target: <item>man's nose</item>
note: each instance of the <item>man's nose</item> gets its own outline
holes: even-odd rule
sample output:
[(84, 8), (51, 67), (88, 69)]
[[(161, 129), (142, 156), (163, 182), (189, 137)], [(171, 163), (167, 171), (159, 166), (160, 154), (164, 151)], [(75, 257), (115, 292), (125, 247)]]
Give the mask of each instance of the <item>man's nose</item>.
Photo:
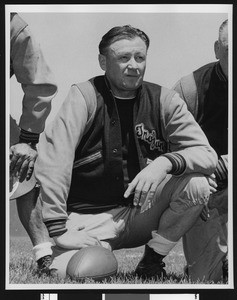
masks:
[(138, 67), (138, 65), (135, 59), (133, 57), (129, 60), (128, 64), (128, 68), (133, 69), (137, 69)]

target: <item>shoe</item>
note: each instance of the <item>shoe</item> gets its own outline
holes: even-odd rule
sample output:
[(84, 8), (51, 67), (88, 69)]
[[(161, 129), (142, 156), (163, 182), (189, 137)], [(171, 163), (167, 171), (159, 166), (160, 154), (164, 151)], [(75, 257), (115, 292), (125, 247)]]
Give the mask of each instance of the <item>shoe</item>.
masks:
[(146, 245), (144, 254), (141, 260), (137, 266), (135, 270), (135, 275), (137, 275), (143, 279), (149, 279), (154, 278), (159, 279), (164, 278), (168, 277), (167, 276), (165, 269), (164, 271), (165, 263), (162, 261), (165, 256), (159, 254), (154, 251), (153, 249)]
[(39, 275), (44, 275), (42, 274), (50, 275), (51, 273), (51, 269), (49, 268), (52, 263), (52, 259), (51, 255), (47, 255), (43, 257), (38, 260), (37, 261), (38, 267), (37, 271)]
[(223, 262), (222, 268), (223, 278), (223, 283), (225, 283), (225, 285), (228, 281), (228, 259), (226, 258)]

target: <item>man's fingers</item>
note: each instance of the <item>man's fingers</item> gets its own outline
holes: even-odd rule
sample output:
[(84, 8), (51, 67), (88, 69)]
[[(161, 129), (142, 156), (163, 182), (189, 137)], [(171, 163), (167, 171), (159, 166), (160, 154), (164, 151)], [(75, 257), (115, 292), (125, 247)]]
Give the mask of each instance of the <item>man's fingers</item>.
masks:
[(214, 174), (206, 177), (209, 185), (210, 193), (211, 194), (215, 193), (216, 191), (217, 193), (217, 189), (216, 189), (218, 186), (215, 179), (215, 175)]
[(144, 203), (146, 199), (148, 191), (146, 190), (142, 190), (140, 193), (140, 198), (138, 202), (137, 201), (137, 205), (142, 206)]
[(95, 245), (101, 246), (102, 245), (99, 239), (98, 238), (91, 235), (88, 235), (88, 242), (89, 242), (91, 246), (97, 246)]
[(135, 177), (134, 180), (130, 183), (129, 184), (127, 189), (124, 194), (124, 198), (128, 198), (133, 192), (137, 184), (137, 181)]
[[(20, 171), (22, 164), (26, 159), (28, 164), (29, 162), (30, 161), (35, 161), (35, 160), (37, 156), (37, 150), (33, 148), (29, 145), (24, 143), (20, 143), (11, 147), (10, 150), (9, 156), (10, 158), (10, 172), (11, 174), (14, 172)], [(23, 169), (25, 169), (25, 165), (23, 165)], [(31, 163), (31, 167), (32, 169), (32, 165)], [(29, 174), (30, 175), (31, 171)]]
[(206, 222), (209, 218), (210, 216), (210, 212), (208, 207), (206, 203), (202, 211), (200, 216), (202, 220)]
[(134, 206), (136, 206), (140, 205), (140, 201), (141, 201), (142, 194), (144, 183), (142, 182), (138, 182), (137, 187), (136, 185), (135, 192), (133, 202)]
[(14, 173), (18, 173), (16, 172), (20, 173), (18, 175), (19, 179), (21, 175), (20, 174), (23, 162), (24, 162), (24, 159), (21, 157), (17, 157), (15, 158), (17, 159), (13, 158), (13, 162), (11, 166), (10, 164), (10, 174)]
[(96, 239), (92, 239), (88, 238), (86, 242), (86, 246), (98, 246), (99, 244), (97, 240)]
[(138, 190), (136, 189), (133, 200), (133, 205), (136, 206), (139, 204), (140, 197), (141, 191), (142, 190)]
[(209, 176), (208, 175), (207, 180), (209, 185), (213, 187), (217, 187), (217, 183), (216, 182), (215, 177), (210, 177), (213, 175)]
[(140, 199), (139, 204), (141, 207), (144, 203), (150, 192), (150, 183), (145, 183), (140, 194)]
[(151, 208), (154, 204), (156, 199), (155, 198), (155, 194), (157, 186), (156, 183), (153, 183), (150, 188), (149, 193), (148, 193), (145, 201), (141, 208), (141, 213), (145, 212), (146, 211)]
[(216, 190), (218, 189), (216, 189), (212, 187), (210, 187), (210, 193), (212, 194), (218, 191)]
[(209, 181), (209, 185), (213, 187), (217, 187), (217, 185), (216, 181), (210, 178)]
[(150, 189), (149, 196), (150, 200), (152, 204), (153, 206), (156, 200), (155, 197), (155, 195), (156, 192), (158, 185), (156, 182), (152, 184)]
[(34, 169), (34, 161), (30, 161), (28, 165), (27, 175), (26, 176), (26, 180), (29, 180), (31, 177), (33, 173)]
[(13, 155), (10, 162), (10, 172), (11, 174), (16, 171), (16, 166), (19, 159), (20, 161), (20, 157), (19, 156)]
[(214, 173), (213, 172), (210, 176), (209, 174), (209, 178), (213, 179), (214, 181), (216, 178), (216, 177)]
[(27, 159), (25, 160), (24, 160), (20, 168), (18, 176), (20, 182), (22, 182), (26, 177), (28, 172), (29, 160)]

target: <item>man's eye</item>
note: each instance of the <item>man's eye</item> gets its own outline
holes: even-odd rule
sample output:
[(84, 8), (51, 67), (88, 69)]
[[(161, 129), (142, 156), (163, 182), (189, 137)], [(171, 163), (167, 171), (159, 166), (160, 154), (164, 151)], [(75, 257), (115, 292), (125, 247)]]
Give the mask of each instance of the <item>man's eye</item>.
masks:
[(126, 62), (129, 58), (126, 56), (121, 56), (120, 59), (121, 61)]
[(143, 56), (138, 56), (137, 58), (136, 56), (136, 61), (139, 62), (143, 62), (145, 59), (145, 57)]

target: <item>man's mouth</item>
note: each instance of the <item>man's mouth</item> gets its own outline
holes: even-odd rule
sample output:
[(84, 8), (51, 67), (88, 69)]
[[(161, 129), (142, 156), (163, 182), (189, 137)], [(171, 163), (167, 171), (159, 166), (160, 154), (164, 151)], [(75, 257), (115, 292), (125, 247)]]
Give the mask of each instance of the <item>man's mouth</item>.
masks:
[(138, 78), (140, 75), (136, 73), (132, 73), (134, 74), (126, 74), (127, 77), (131, 77)]

